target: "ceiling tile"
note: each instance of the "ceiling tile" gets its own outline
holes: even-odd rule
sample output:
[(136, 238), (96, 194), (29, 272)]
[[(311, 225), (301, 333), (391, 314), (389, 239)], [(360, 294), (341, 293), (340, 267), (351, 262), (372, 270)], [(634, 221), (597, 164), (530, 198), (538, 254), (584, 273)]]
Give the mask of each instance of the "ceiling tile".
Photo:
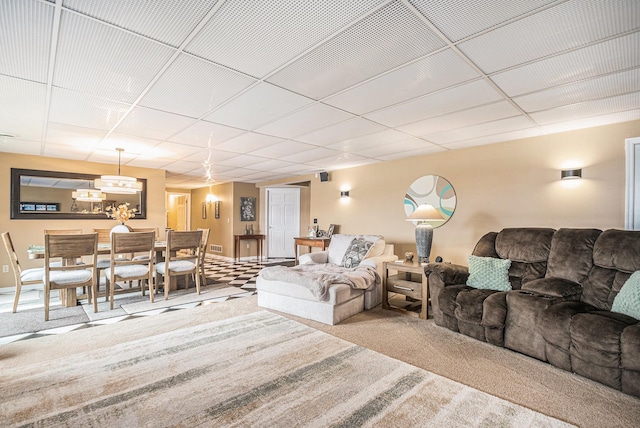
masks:
[(41, 141), (24, 140), (26, 139), (14, 138), (8, 139), (1, 137), (0, 140), (0, 152), (4, 152), (21, 154), (34, 155), (41, 155)]
[(459, 149), (471, 147), (488, 144), (488, 141), (495, 142), (499, 142), (515, 140), (543, 135), (546, 133), (543, 130), (537, 127), (522, 129), (513, 131), (490, 135), (485, 137), (473, 138), (458, 142), (442, 145), (448, 149)]
[(239, 154), (226, 151), (211, 149), (203, 150), (193, 151), (187, 156), (181, 159), (187, 161), (193, 161), (202, 164), (206, 161), (212, 163), (216, 164), (221, 161), (233, 158), (239, 156)]
[(352, 114), (326, 105), (321, 103), (316, 103), (288, 115), (256, 129), (257, 132), (287, 138), (294, 138), (298, 136), (329, 125), (355, 117)]
[(236, 167), (239, 168), (244, 167), (251, 168), (255, 164), (261, 163), (265, 161), (265, 159), (257, 156), (243, 154), (238, 156), (221, 161), (217, 161), (217, 164), (224, 166)]
[(203, 120), (195, 123), (169, 139), (170, 141), (200, 147), (212, 147), (246, 132), (245, 130), (212, 123)]
[(65, 7), (113, 24), (117, 26), (176, 47), (180, 45), (215, 4), (217, 0), (180, 0), (181, 7), (177, 7), (174, 0), (153, 0), (153, 7), (149, 7), (149, 0), (64, 0)]
[(527, 112), (533, 112), (556, 107), (564, 105), (577, 103), (635, 91), (640, 91), (640, 67), (632, 70), (608, 75), (561, 86), (514, 98), (513, 101)]
[(178, 131), (187, 127), (194, 122), (193, 118), (178, 115), (142, 107), (136, 107), (130, 112), (115, 130), (119, 133), (163, 140), (177, 133)]
[(601, 115), (604, 113), (613, 113), (637, 108), (640, 104), (640, 91), (628, 94), (584, 102), (555, 108), (530, 114), (531, 118), (541, 125), (546, 125), (566, 121), (572, 121), (578, 119)]
[(75, 126), (105, 130), (111, 129), (126, 113), (131, 107), (131, 105), (101, 98), (94, 96), (58, 88), (53, 88), (51, 95), (51, 103), (49, 117), (50, 120), (57, 123), (63, 123)]
[(532, 122), (524, 116), (518, 116), (494, 121), (466, 127), (453, 130), (425, 136), (424, 138), (437, 144), (443, 145), (470, 139), (475, 138), (489, 136), (495, 134), (500, 134), (511, 131), (530, 128), (534, 126)]
[(636, 0), (612, 0), (608, 1), (590, 0), (571, 0), (557, 5), (459, 44), (458, 47), (477, 65), (484, 71), (490, 73), (567, 50), (578, 48), (605, 38), (640, 28), (640, 3)]
[(187, 51), (256, 77), (262, 77), (294, 58), (349, 23), (383, 2), (382, 0), (369, 0), (349, 1), (333, 0), (302, 2), (293, 0), (248, 2), (241, 0), (228, 0), (223, 4), (210, 21), (188, 46)]
[(18, 77), (36, 82), (47, 83), (50, 42), (50, 36), (53, 28), (54, 8), (50, 5), (33, 1), (17, 0), (3, 0), (0, 4), (0, 49), (2, 56), (0, 63), (0, 74)]
[(317, 147), (315, 146), (294, 141), (282, 141), (282, 142), (271, 144), (260, 149), (254, 150), (250, 153), (254, 155), (264, 157), (264, 158), (279, 159), (289, 155), (314, 149)]
[(486, 122), (518, 115), (522, 113), (508, 101), (500, 101), (493, 103), (479, 106), (435, 117), (414, 123), (400, 128), (409, 133), (418, 136), (423, 136)]
[(367, 157), (380, 158), (398, 153), (416, 150), (424, 150), (428, 149), (431, 152), (439, 151), (442, 149), (436, 145), (427, 142), (418, 138), (413, 137), (409, 138), (405, 137), (403, 140), (397, 141), (391, 144), (385, 144), (369, 148), (361, 153), (366, 154)]
[(261, 83), (246, 91), (205, 118), (210, 121), (240, 128), (251, 130), (312, 103), (313, 100), (266, 83)]
[(578, 81), (626, 69), (640, 66), (640, 31), (623, 37), (613, 39), (564, 54), (542, 60), (503, 72), (491, 75), (491, 79), (509, 96), (515, 96), (528, 93), (547, 88)]
[(408, 138), (407, 134), (392, 129), (388, 129), (383, 131), (359, 137), (356, 137), (325, 146), (328, 148), (348, 152), (365, 153), (368, 155), (369, 151), (374, 147), (382, 145), (393, 146), (397, 141), (404, 140)]
[(339, 154), (325, 158), (309, 161), (308, 164), (315, 165), (320, 169), (331, 170), (351, 168), (377, 162), (374, 159), (350, 153), (341, 152)]
[(448, 49), (415, 62), (369, 81), (324, 100), (328, 104), (350, 111), (363, 114), (454, 85), (480, 76), (465, 60), (452, 50)]
[(256, 82), (256, 80), (203, 60), (188, 55), (182, 54), (175, 60), (153, 85), (141, 101), (141, 105), (196, 118), (201, 117)]
[(316, 99), (320, 99), (347, 88), (355, 84), (430, 53), (445, 46), (444, 42), (418, 17), (400, 1), (393, 1), (342, 32), (267, 79), (277, 85)]
[(281, 158), (283, 160), (293, 162), (304, 163), (308, 163), (314, 160), (319, 159), (326, 158), (332, 156), (338, 156), (341, 152), (320, 147), (311, 149), (290, 154)]
[(46, 146), (52, 143), (62, 145), (72, 146), (80, 150), (88, 150), (89, 152), (96, 148), (100, 142), (105, 136), (107, 132), (104, 131), (50, 122), (47, 129), (46, 140)]
[(169, 48), (72, 13), (63, 11), (62, 15), (53, 83), (59, 87), (85, 92), (103, 98), (130, 103), (136, 100), (173, 54), (173, 50)]
[(46, 86), (42, 84), (0, 75), (0, 120), (0, 132), (12, 134), (17, 136), (22, 139), (26, 140), (41, 141), (43, 132), (44, 121), (46, 90)]
[(636, 120), (640, 120), (640, 109), (631, 109), (631, 110), (603, 115), (599, 115), (586, 118), (577, 119), (572, 121), (556, 123), (542, 126), (542, 129), (549, 133), (556, 133), (574, 130), (623, 122)]
[(108, 163), (112, 163), (114, 159), (117, 165), (118, 153), (117, 148), (121, 148), (126, 149), (121, 153), (122, 163), (125, 164), (130, 160), (144, 153), (152, 153), (159, 157), (171, 158), (175, 156), (167, 151), (163, 151), (157, 148), (160, 142), (159, 140), (150, 139), (141, 137), (134, 137), (124, 134), (112, 133), (102, 140), (92, 155), (90, 160), (99, 162), (103, 161)]
[[(482, 79), (467, 83), (429, 95), (422, 97), (388, 108), (365, 115), (368, 119), (390, 126), (395, 126), (404, 131), (417, 135), (413, 123), (428, 118), (499, 100), (503, 98), (488, 82)], [(408, 124), (412, 125), (402, 126)]]
[(552, 3), (557, 0), (511, 0), (504, 2), (497, 2), (493, 0), (450, 0), (444, 1), (422, 0), (408, 0), (414, 6), (446, 36), (452, 41), (457, 41), (474, 34), (502, 23), (545, 5)]
[(296, 138), (299, 141), (324, 146), (347, 139), (382, 131), (386, 128), (381, 125), (362, 118), (355, 118), (342, 122), (308, 133)]
[(384, 155), (379, 155), (375, 157), (378, 159), (384, 161), (394, 160), (412, 157), (415, 156), (420, 156), (440, 152), (444, 151), (446, 149), (436, 145), (405, 151), (398, 151)]
[(236, 153), (249, 153), (281, 142), (282, 139), (275, 137), (254, 133), (246, 133), (215, 146), (216, 149)]

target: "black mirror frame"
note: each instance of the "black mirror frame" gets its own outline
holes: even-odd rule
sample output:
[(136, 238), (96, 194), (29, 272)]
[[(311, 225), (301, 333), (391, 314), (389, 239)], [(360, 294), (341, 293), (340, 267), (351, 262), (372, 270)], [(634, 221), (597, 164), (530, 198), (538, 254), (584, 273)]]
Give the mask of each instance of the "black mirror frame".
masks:
[[(29, 176), (48, 177), (59, 178), (89, 180), (99, 179), (100, 175), (49, 171), (25, 169), (11, 168), (11, 188), (10, 219), (35, 219), (39, 220), (48, 219), (68, 219), (72, 220), (83, 219), (101, 219), (113, 221), (105, 215), (98, 216), (88, 213), (60, 213), (56, 212), (40, 213), (36, 212), (32, 213), (21, 213), (20, 210), (21, 197), (20, 192), (20, 179), (22, 175)], [(142, 190), (140, 196), (140, 211), (135, 213), (135, 219), (146, 219), (147, 180), (138, 178), (137, 180), (142, 183)]]

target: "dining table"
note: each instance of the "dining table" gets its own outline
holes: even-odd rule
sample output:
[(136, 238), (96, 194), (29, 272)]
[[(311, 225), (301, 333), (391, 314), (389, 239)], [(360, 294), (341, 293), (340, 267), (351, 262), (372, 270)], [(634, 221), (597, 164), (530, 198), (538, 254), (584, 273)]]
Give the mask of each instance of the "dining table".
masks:
[[(75, 288), (67, 288), (65, 289), (60, 289), (60, 298), (62, 306), (71, 307), (78, 305), (78, 296)], [(44, 245), (30, 245), (27, 250), (29, 260), (30, 259), (39, 259), (45, 257), (45, 249)], [(163, 256), (166, 249), (166, 241), (156, 241), (154, 244), (154, 250), (156, 254), (156, 262), (164, 260)], [(98, 255), (109, 255), (111, 252), (111, 243), (103, 242), (99, 242), (97, 251)], [(63, 263), (75, 263), (75, 261), (63, 260)]]

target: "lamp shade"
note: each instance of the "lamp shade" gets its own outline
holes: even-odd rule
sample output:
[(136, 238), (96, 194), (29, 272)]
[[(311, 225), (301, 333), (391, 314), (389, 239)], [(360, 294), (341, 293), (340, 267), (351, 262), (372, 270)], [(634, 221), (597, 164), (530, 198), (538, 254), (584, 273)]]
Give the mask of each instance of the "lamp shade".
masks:
[(142, 183), (138, 182), (136, 178), (120, 175), (121, 157), (121, 153), (125, 150), (121, 148), (115, 148), (118, 152), (118, 175), (102, 175), (101, 178), (94, 181), (95, 186), (103, 192), (115, 194), (134, 194), (142, 191), (143, 187)]
[(444, 220), (444, 218), (432, 205), (428, 204), (421, 204), (407, 217), (406, 221), (423, 221)]
[(95, 189), (78, 189), (72, 192), (72, 198), (78, 201), (93, 202), (98, 202), (102, 201), (106, 199), (106, 195), (99, 190)]

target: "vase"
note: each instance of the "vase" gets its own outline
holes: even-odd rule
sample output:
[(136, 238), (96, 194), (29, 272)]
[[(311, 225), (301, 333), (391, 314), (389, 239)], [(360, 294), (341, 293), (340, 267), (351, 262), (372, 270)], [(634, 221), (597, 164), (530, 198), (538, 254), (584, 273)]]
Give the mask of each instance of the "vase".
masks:
[(122, 223), (115, 226), (111, 229), (110, 234), (117, 233), (127, 233), (132, 231), (132, 229), (128, 226), (123, 223)]

